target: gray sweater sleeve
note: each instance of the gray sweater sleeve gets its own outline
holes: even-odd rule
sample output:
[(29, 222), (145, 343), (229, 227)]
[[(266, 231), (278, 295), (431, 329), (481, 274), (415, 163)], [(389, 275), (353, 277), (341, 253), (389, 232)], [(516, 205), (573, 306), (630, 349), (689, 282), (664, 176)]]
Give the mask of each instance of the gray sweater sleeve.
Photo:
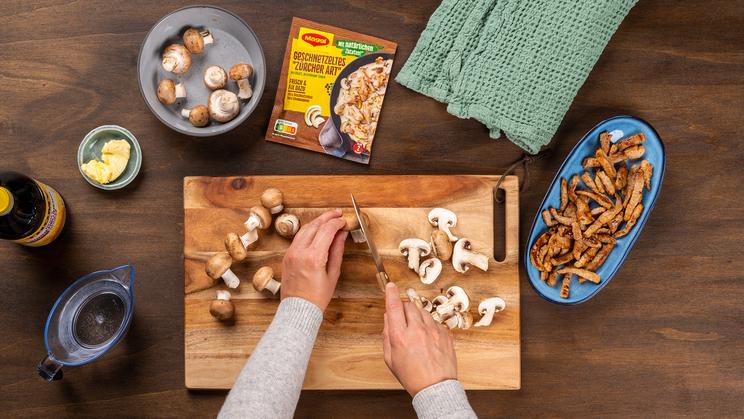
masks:
[(468, 401), (465, 391), (459, 381), (455, 380), (447, 380), (428, 387), (417, 393), (413, 400), (413, 406), (419, 419), (468, 419), (477, 418)]
[(294, 413), (300, 394), (307, 366), (323, 316), (322, 311), (315, 305), (303, 299), (291, 297), (283, 299), (271, 324), (260, 340), (240, 374), (219, 413), (218, 418), (291, 418)]

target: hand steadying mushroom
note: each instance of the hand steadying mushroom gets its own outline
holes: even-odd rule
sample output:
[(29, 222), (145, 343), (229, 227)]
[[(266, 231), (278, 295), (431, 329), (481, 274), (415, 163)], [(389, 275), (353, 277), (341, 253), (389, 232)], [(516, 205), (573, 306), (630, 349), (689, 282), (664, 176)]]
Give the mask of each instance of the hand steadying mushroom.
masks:
[(207, 260), (205, 267), (205, 271), (209, 277), (215, 280), (222, 278), (226, 285), (230, 288), (236, 288), (239, 286), (240, 282), (239, 278), (231, 271), (232, 258), (227, 252), (222, 252), (214, 255)]
[(268, 210), (262, 206), (255, 206), (250, 209), (250, 214), (247, 220), (243, 223), (248, 231), (240, 237), (243, 244), (246, 248), (251, 244), (258, 240), (258, 229), (267, 229), (271, 224), (272, 218)]
[(456, 241), (459, 239), (449, 230), (457, 225), (457, 217), (455, 213), (447, 209), (441, 208), (434, 208), (429, 212), (428, 217), (429, 222), (435, 227), (447, 234), (450, 241)]
[(240, 110), (240, 105), (237, 96), (232, 92), (222, 89), (218, 89), (211, 93), (208, 100), (208, 105), (209, 115), (212, 120), (223, 123), (231, 120), (237, 116)]
[(165, 70), (177, 74), (183, 74), (188, 71), (192, 63), (191, 54), (188, 49), (182, 45), (176, 44), (170, 44), (164, 51), (162, 57), (162, 65)]
[(423, 261), (419, 267), (419, 277), (422, 283), (427, 284), (431, 284), (438, 278), (442, 271), (443, 267), (442, 262), (437, 258), (430, 258)]
[(279, 290), (282, 284), (274, 278), (274, 272), (272, 268), (267, 266), (262, 267), (254, 274), (252, 282), (255, 289), (260, 292), (265, 289), (269, 290), (272, 294), (276, 294)]
[(209, 309), (211, 315), (220, 321), (227, 321), (233, 319), (234, 315), (234, 306), (231, 300), (230, 292), (225, 290), (218, 290), (216, 293), (216, 299), (211, 302)]
[(242, 242), (237, 234), (230, 232), (232, 233), (228, 233), (225, 239), (225, 246), (232, 259), (237, 262), (245, 260), (248, 254), (247, 250), (242, 244)]
[(402, 240), (399, 246), (399, 250), (408, 260), (408, 267), (418, 274), (419, 272), (420, 264), (419, 262), (421, 257), (427, 256), (431, 253), (431, 248), (427, 242), (423, 240), (415, 238)]
[(280, 213), (284, 209), (283, 200), (283, 193), (279, 189), (275, 188), (267, 188), (262, 194), (260, 198), (261, 204), (266, 208), (267, 208), (272, 215)]
[(227, 83), (227, 74), (225, 70), (221, 67), (217, 65), (212, 65), (207, 68), (204, 73), (203, 79), (206, 86), (211, 90), (223, 89)]
[(482, 317), (479, 321), (475, 323), (475, 327), (480, 327), (489, 326), (492, 322), (494, 314), (504, 310), (506, 306), (505, 301), (498, 297), (493, 297), (482, 301), (477, 308), (479, 312)]
[(454, 269), (458, 272), (463, 273), (468, 272), (470, 264), (484, 271), (487, 271), (489, 263), (488, 256), (486, 255), (471, 251), (471, 244), (469, 240), (465, 238), (462, 238), (455, 243), (453, 252), (452, 261)]
[[(345, 223), (343, 230), (350, 232), (351, 237), (354, 243), (362, 243), (366, 242), (366, 238), (362, 230), (358, 219), (355, 213), (351, 212), (345, 212), (343, 215), (343, 219)], [(369, 218), (366, 213), (360, 211), (360, 213), (364, 220), (366, 225), (369, 226)]]
[(213, 44), (214, 40), (212, 35), (209, 30), (200, 31), (194, 28), (190, 28), (184, 32), (183, 39), (184, 45), (191, 53), (198, 54), (202, 53), (205, 45)]
[(289, 214), (285, 213), (280, 215), (275, 221), (274, 225), (275, 229), (280, 236), (290, 239), (292, 239), (298, 231), (301, 225), (298, 217), (293, 214)]
[(250, 64), (244, 63), (240, 63), (232, 66), (229, 72), (230, 79), (236, 81), (239, 87), (238, 98), (244, 100), (251, 98), (253, 93), (250, 83), (250, 79), (253, 74), (253, 68)]
[(197, 127), (201, 127), (206, 126), (209, 122), (209, 112), (207, 106), (203, 105), (198, 105), (190, 109), (182, 109), (181, 114), (184, 118), (187, 118), (192, 125)]
[(171, 79), (164, 79), (159, 82), (157, 90), (157, 97), (160, 102), (166, 105), (171, 105), (175, 103), (177, 99), (186, 97), (186, 90), (182, 82), (175, 84)]

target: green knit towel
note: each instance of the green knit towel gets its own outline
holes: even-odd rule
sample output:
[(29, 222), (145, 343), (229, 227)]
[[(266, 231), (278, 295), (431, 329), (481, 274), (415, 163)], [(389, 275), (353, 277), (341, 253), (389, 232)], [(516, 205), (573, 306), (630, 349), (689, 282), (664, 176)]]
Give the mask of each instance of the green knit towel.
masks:
[(448, 104), (447, 111), (461, 118), (475, 118), (489, 127), (491, 138), (499, 138), (503, 130), (507, 138), (528, 152), (534, 154), (551, 141), (578, 90), (582, 85), (609, 40), (637, 0), (444, 0), (431, 17), (414, 50), (396, 78), (398, 82), (414, 90)]

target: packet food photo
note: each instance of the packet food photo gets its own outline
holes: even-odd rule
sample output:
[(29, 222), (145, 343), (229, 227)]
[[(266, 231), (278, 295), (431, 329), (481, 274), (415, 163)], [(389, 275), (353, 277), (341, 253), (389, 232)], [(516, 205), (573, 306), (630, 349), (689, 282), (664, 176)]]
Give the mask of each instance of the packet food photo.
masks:
[(266, 134), (266, 140), (324, 153), (348, 160), (368, 164), (386, 90), (389, 80), (397, 44), (386, 40), (294, 17), (292, 23), (275, 100)]

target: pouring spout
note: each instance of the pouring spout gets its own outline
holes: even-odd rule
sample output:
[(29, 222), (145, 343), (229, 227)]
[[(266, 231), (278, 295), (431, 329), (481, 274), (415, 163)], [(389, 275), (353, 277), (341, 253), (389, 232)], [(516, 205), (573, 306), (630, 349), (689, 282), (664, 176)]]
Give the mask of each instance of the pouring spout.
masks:
[(49, 355), (37, 364), (37, 373), (44, 379), (49, 382), (59, 380), (63, 378), (62, 365), (56, 361)]
[(134, 284), (134, 267), (131, 265), (125, 265), (112, 269), (110, 272), (118, 282), (128, 289), (132, 288)]

